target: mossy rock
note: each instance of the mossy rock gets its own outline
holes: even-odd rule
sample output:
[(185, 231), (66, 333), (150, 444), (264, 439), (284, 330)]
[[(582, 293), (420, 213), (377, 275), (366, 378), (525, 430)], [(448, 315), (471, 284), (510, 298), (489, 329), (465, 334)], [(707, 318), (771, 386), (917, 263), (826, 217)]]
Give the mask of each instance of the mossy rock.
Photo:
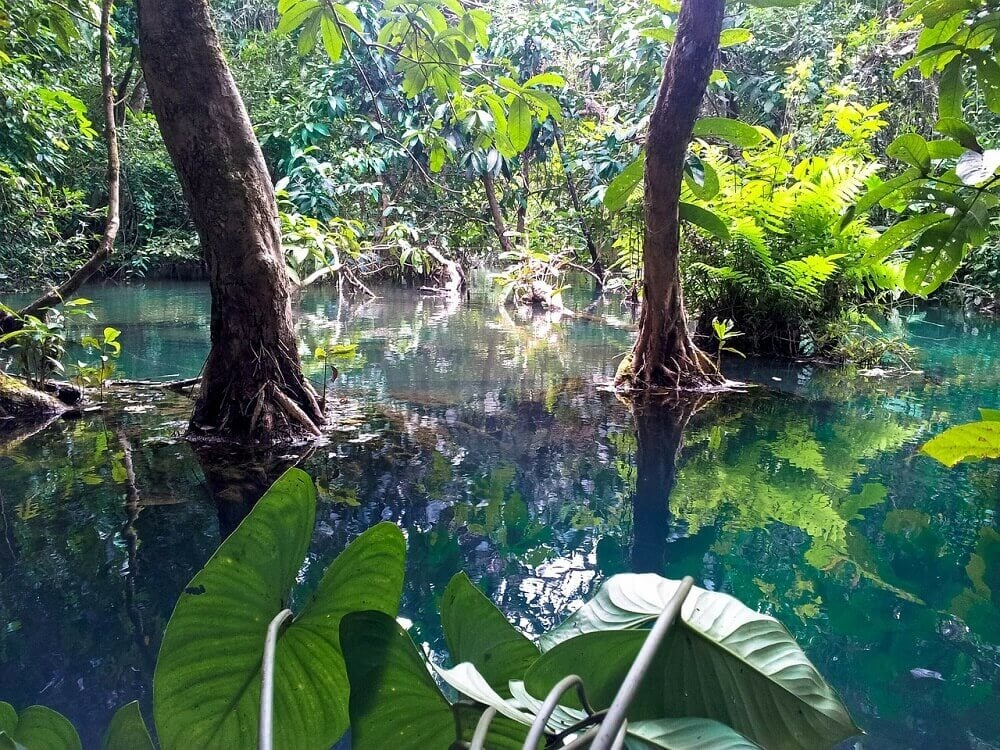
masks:
[(15, 420), (34, 419), (61, 413), (67, 411), (67, 406), (52, 395), (31, 388), (22, 381), (5, 374), (0, 373), (0, 419), (7, 420)]

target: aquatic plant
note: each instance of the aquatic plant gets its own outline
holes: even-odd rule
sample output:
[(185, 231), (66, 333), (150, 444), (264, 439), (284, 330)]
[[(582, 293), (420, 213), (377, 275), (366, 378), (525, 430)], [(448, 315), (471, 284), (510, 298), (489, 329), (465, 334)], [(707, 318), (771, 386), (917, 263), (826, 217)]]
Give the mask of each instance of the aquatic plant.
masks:
[[(365, 532), (334, 560), (311, 595), (296, 592), (316, 516), (316, 492), (311, 478), (299, 469), (286, 471), (186, 587), (166, 628), (154, 679), (154, 718), (161, 748), (329, 748), (351, 726), (353, 748), (557, 747), (563, 738), (602, 724), (614, 705), (627, 709), (626, 732), (640, 747), (687, 748), (710, 737), (713, 746), (815, 748), (831, 745), (859, 731), (832, 689), (776, 620), (744, 607), (737, 599), (651, 574), (612, 576), (591, 600), (536, 644), (511, 624), (462, 572), (450, 581), (441, 601), (442, 624), (455, 667), (429, 665), (463, 699), (451, 704), (440, 690), (422, 654), (396, 619), (405, 568), (405, 540), (395, 524), (381, 523)], [(46, 708), (26, 708), (19, 717), (8, 704), (0, 704), (0, 747), (76, 750), (81, 742), (67, 720)], [(152, 746), (136, 703), (126, 706), (113, 717), (104, 748), (144, 748)], [(626, 705), (616, 699), (635, 662), (644, 659), (649, 670)], [(639, 657), (655, 620), (659, 646)], [(557, 698), (568, 682), (581, 685), (578, 698)]]

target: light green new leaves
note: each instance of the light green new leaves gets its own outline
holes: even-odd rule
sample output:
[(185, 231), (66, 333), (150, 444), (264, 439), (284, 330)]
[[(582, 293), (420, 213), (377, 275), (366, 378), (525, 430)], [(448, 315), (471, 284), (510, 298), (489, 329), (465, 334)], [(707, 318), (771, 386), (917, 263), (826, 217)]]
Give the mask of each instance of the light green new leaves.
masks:
[(133, 701), (117, 710), (112, 719), (102, 741), (102, 750), (154, 750), (154, 746), (143, 718), (137, 701)]
[(540, 655), (537, 647), (510, 623), (505, 615), (483, 594), (475, 587), (465, 573), (458, 573), (448, 584), (441, 602), (441, 617), (446, 642), (454, 663), (469, 662), (475, 666), (493, 689), (509, 698), (509, 681), (522, 679), (528, 668)]
[[(154, 713), (160, 742), (163, 749), (196, 748), (256, 747), (257, 729), (261, 683), (260, 669), (266, 630), (274, 615), (288, 606), (290, 593), (308, 547), (315, 518), (316, 494), (311, 478), (295, 468), (284, 473), (190, 583), (181, 596), (165, 632), (154, 679)], [(274, 742), (276, 747), (328, 748), (346, 731), (348, 684), (339, 642), (339, 621), (347, 611), (376, 610), (395, 614), (401, 590), (406, 545), (399, 530), (390, 524), (380, 524), (365, 532), (335, 560), (296, 619), (279, 636), (275, 657)]]
[[(764, 747), (809, 749), (829, 746), (858, 732), (843, 704), (778, 621), (756, 612), (726, 595), (694, 588), (685, 603), (681, 616), (662, 646), (629, 714), (632, 721), (657, 719), (666, 716), (698, 716), (722, 722)], [(607, 707), (646, 637), (646, 631), (635, 629), (657, 617), (680, 584), (657, 576), (625, 574), (608, 579), (596, 597), (542, 639), (543, 655), (529, 671), (524, 684), (533, 695), (544, 695), (558, 679), (572, 673), (582, 676), (595, 707)]]
[(76, 730), (68, 720), (60, 714), (46, 707), (40, 706), (31, 706), (21, 711), (18, 715), (12, 705), (0, 701), (0, 750), (82, 750), (82, 745)]
[(922, 446), (920, 451), (951, 468), (963, 460), (1000, 459), (1000, 411), (989, 409), (981, 409), (982, 421), (956, 426), (948, 429)]

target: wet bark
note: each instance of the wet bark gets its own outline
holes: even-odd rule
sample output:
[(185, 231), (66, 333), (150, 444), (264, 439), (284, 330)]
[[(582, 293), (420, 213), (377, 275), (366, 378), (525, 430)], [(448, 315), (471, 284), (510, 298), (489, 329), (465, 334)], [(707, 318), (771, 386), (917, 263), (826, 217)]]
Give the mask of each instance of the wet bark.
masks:
[(495, 232), (496, 232), (502, 251), (507, 252), (511, 251), (511, 246), (502, 212), (496, 194), (493, 175), (488, 172), (482, 177)]
[(725, 382), (712, 359), (699, 350), (690, 335), (684, 305), (679, 264), (680, 246), (679, 204), (685, 157), (717, 51), (724, 11), (724, 0), (684, 0), (679, 16), (675, 40), (665, 64), (663, 78), (650, 121), (646, 144), (644, 215), (645, 219), (643, 301), (638, 337), (630, 357), (616, 378), (617, 384), (634, 389), (695, 389), (719, 385)]
[(191, 422), (192, 432), (239, 442), (278, 442), (306, 433), (319, 434), (318, 425), (324, 421), (314, 391), (302, 374), (292, 316), (290, 290), (280, 239), (277, 207), (268, 171), (243, 103), (225, 60), (205, 0), (140, 0), (139, 7), (140, 56), (149, 98), (168, 152), (179, 175), (199, 235), (209, 273), (212, 297), (211, 350), (204, 368), (200, 394)]

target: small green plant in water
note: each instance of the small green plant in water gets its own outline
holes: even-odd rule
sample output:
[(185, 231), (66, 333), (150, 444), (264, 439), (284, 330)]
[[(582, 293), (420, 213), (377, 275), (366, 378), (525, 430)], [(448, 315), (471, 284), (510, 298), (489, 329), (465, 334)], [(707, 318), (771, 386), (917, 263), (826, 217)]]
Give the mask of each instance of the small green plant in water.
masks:
[(83, 298), (78, 298), (65, 303), (62, 311), (53, 308), (41, 317), (29, 314), (22, 316), (8, 306), (0, 304), (0, 311), (17, 321), (19, 328), (0, 337), (0, 348), (7, 347), (15, 352), (15, 364), (31, 386), (40, 388), (52, 377), (65, 371), (62, 362), (66, 350), (65, 321), (67, 316), (84, 316), (94, 319), (93, 313), (87, 308), (93, 301)]
[(75, 366), (77, 383), (81, 388), (97, 386), (100, 390), (101, 398), (104, 399), (104, 388), (106, 383), (112, 376), (116, 370), (116, 361), (122, 352), (122, 347), (119, 341), (121, 331), (112, 327), (105, 327), (100, 337), (88, 335), (81, 338), (81, 343), (88, 351), (97, 355), (97, 363), (87, 363), (79, 360)]
[(728, 342), (743, 335), (743, 333), (736, 330), (733, 321), (728, 319), (721, 322), (718, 318), (713, 318), (712, 323), (712, 328), (718, 343), (716, 366), (721, 368), (721, 359), (723, 352), (729, 352), (745, 358), (745, 355), (739, 350), (734, 347), (730, 346)]

